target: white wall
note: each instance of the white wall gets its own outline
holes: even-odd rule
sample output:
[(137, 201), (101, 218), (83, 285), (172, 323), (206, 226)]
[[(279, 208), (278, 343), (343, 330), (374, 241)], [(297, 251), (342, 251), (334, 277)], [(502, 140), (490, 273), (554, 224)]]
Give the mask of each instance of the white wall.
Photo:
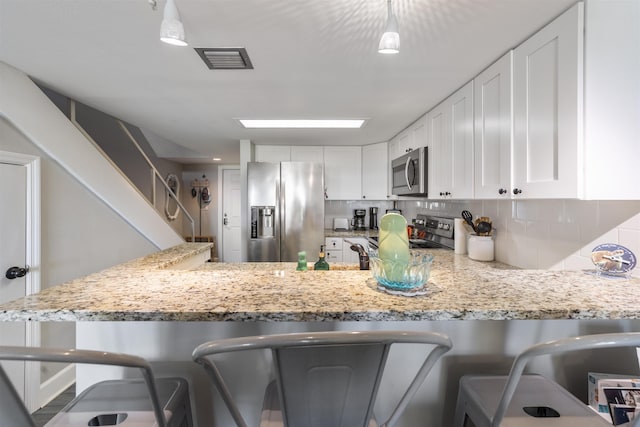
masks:
[[(41, 160), (41, 230), (41, 266), (36, 266), (41, 272), (41, 287), (44, 289), (153, 252), (163, 245), (171, 246), (180, 241), (178, 235), (167, 227), (157, 230), (156, 221), (160, 221), (157, 215), (142, 198), (127, 186), (123, 187), (123, 180), (46, 97), (22, 72), (0, 63), (0, 138), (0, 150), (39, 156)], [(71, 323), (43, 323), (42, 328), (42, 346), (75, 347), (75, 331)], [(47, 379), (60, 369), (60, 365), (46, 364), (43, 379)], [(152, 236), (146, 239), (132, 224)], [(113, 201), (115, 195), (115, 205), (107, 206), (105, 200)], [(128, 223), (130, 214), (139, 215)], [(147, 216), (152, 212), (156, 217)]]
[[(100, 200), (87, 190), (57, 164), (36, 147), (21, 133), (5, 120), (0, 117), (0, 150), (33, 155), (41, 157), (42, 198), (41, 203), (42, 228), (41, 245), (41, 287), (44, 289), (156, 251), (156, 247), (136, 231)], [(71, 347), (75, 346), (75, 331), (73, 323), (51, 322), (42, 324), (42, 346)], [(45, 366), (44, 380), (57, 371), (59, 365)]]

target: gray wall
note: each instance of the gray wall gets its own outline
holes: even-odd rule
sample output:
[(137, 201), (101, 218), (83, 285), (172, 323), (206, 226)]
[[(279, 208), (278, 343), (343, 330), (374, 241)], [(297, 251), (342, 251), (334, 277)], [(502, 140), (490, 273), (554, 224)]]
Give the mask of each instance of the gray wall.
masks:
[[(98, 145), (103, 152), (108, 156), (143, 195), (150, 202), (153, 198), (152, 181), (150, 167), (114, 118), (89, 106), (76, 102), (76, 119)], [(180, 178), (182, 171), (182, 164), (157, 157), (140, 129), (130, 124), (124, 123), (134, 138), (165, 180), (170, 172)], [(70, 118), (70, 102), (67, 97), (45, 87), (39, 86), (52, 101), (66, 116)], [(164, 212), (165, 204), (165, 190), (161, 182), (156, 177), (155, 207), (166, 220)], [(182, 234), (184, 215), (180, 214), (176, 220), (168, 221), (174, 230)], [(173, 204), (170, 211), (174, 211)]]
[[(41, 208), (42, 233), (41, 238), (41, 287), (44, 289), (156, 251), (158, 249), (97, 198), (30, 142), (27, 138), (4, 119), (0, 119), (0, 150), (38, 156), (41, 158), (41, 189), (42, 193)], [(75, 329), (73, 323), (42, 323), (42, 346), (75, 347)]]

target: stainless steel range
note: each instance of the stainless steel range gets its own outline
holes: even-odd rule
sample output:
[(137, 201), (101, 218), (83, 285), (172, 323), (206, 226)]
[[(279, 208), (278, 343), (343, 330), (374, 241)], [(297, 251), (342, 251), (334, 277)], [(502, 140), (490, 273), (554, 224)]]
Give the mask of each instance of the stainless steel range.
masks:
[[(410, 248), (433, 248), (454, 249), (454, 219), (452, 218), (418, 214), (416, 218), (411, 222), (415, 230), (414, 233), (415, 238), (409, 238)], [(369, 241), (370, 245), (377, 248), (378, 237), (369, 237)]]
[(419, 214), (412, 222), (415, 229), (414, 235), (418, 237), (410, 239), (410, 244), (412, 248), (443, 248), (454, 249), (454, 218), (442, 217)]

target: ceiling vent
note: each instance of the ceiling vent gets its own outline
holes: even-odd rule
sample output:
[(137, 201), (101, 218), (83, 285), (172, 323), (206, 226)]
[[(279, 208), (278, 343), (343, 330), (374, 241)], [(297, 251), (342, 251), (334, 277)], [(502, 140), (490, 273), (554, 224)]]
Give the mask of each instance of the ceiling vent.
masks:
[(245, 48), (195, 48), (195, 50), (203, 60), (209, 69), (253, 69), (253, 66), (249, 58)]

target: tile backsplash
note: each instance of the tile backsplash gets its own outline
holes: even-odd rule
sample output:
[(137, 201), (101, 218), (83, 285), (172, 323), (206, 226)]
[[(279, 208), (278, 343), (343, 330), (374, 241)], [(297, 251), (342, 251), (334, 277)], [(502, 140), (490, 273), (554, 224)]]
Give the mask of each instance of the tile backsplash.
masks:
[[(457, 218), (462, 210), (467, 209), (475, 216), (491, 216), (495, 230), (495, 256), (498, 261), (521, 268), (540, 269), (594, 269), (589, 256), (595, 246), (602, 243), (619, 243), (640, 256), (640, 201), (591, 201), (569, 200), (490, 200), (457, 201), (401, 200), (396, 203), (409, 221), (420, 212)], [(334, 217), (353, 217), (353, 209), (379, 206), (381, 217), (385, 209), (393, 207), (393, 202), (327, 201), (325, 205), (325, 225), (330, 229)], [(640, 278), (640, 266), (633, 273)]]

